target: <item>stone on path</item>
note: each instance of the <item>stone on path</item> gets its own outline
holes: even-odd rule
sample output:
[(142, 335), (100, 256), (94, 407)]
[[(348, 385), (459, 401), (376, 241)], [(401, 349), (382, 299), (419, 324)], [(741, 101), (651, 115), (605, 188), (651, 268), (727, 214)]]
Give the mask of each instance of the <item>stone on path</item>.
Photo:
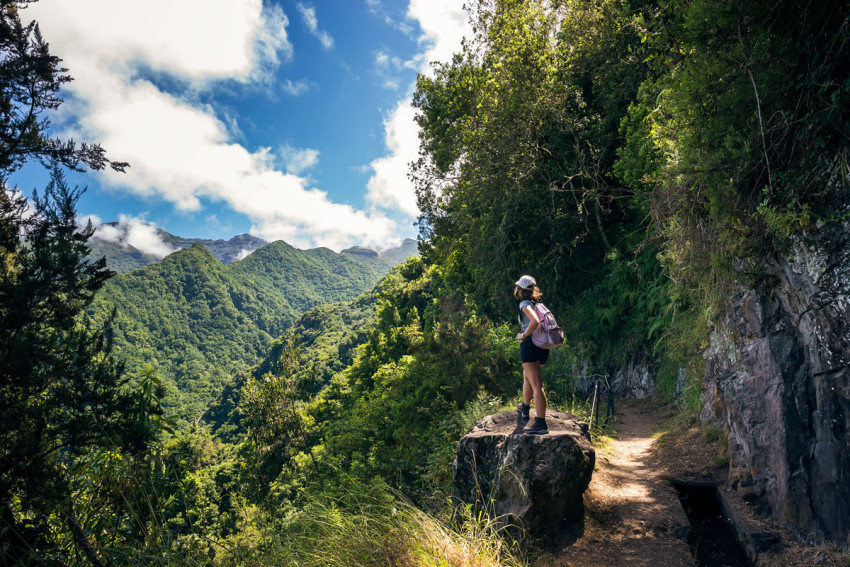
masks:
[(587, 424), (566, 413), (547, 411), (548, 435), (525, 435), (514, 411), (484, 417), (460, 442), (454, 464), (454, 480), (453, 495), (458, 501), (483, 508), (502, 525), (520, 526), (525, 532), (515, 531), (516, 537), (522, 539), (525, 535), (555, 539), (566, 522), (581, 522), (584, 514), (582, 495), (590, 481), (595, 462), (595, 452), (592, 446)]

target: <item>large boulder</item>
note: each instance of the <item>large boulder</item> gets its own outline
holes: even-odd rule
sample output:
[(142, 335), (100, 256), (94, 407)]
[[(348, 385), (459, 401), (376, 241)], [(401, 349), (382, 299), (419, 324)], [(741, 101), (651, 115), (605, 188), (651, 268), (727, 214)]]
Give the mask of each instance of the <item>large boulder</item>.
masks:
[(584, 510), (582, 496), (590, 481), (595, 462), (595, 452), (592, 446), (587, 424), (566, 413), (547, 411), (548, 435), (525, 435), (514, 411), (486, 416), (460, 441), (454, 465), (454, 480), (453, 495), (456, 500), (486, 511), (517, 538), (555, 538), (566, 522), (582, 522)]

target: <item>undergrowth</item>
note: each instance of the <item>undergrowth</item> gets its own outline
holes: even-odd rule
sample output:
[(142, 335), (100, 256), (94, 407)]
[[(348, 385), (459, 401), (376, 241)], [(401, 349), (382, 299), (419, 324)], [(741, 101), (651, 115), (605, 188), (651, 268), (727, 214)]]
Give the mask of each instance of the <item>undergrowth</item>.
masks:
[(524, 564), (509, 544), (499, 536), (496, 523), (483, 515), (475, 516), (469, 514), (460, 521), (451, 522), (422, 511), (401, 495), (393, 492), (384, 485), (368, 486), (356, 485), (341, 499), (314, 498), (291, 522), (268, 534), (262, 550), (252, 560), (261, 564), (304, 567), (317, 566), (442, 566), (451, 567), (519, 566)]

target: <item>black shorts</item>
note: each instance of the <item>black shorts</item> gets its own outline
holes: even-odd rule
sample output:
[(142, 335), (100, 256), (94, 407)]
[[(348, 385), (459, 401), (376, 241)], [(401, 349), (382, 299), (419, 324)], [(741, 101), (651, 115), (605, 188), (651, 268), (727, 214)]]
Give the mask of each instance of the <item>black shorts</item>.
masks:
[(549, 350), (540, 348), (534, 344), (532, 339), (529, 337), (521, 342), (520, 349), (521, 360), (523, 363), (530, 362), (538, 362), (542, 365), (545, 364), (549, 356)]

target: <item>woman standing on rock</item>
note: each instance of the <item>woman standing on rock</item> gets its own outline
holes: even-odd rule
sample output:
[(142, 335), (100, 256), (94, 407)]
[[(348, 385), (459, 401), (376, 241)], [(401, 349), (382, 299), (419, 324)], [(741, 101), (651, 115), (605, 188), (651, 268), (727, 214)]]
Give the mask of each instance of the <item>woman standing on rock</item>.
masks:
[(522, 423), (530, 418), (530, 401), (534, 400), (536, 416), (534, 422), (525, 429), (525, 433), (539, 435), (549, 433), (545, 418), (547, 402), (542, 382), (541, 366), (547, 362), (549, 351), (536, 346), (530, 336), (541, 323), (533, 306), (541, 300), (542, 294), (534, 278), (528, 275), (524, 275), (515, 283), (514, 296), (519, 302), (521, 332), (517, 335), (517, 339), (521, 341), (520, 350), (523, 372), (523, 401), (517, 408), (518, 418)]

